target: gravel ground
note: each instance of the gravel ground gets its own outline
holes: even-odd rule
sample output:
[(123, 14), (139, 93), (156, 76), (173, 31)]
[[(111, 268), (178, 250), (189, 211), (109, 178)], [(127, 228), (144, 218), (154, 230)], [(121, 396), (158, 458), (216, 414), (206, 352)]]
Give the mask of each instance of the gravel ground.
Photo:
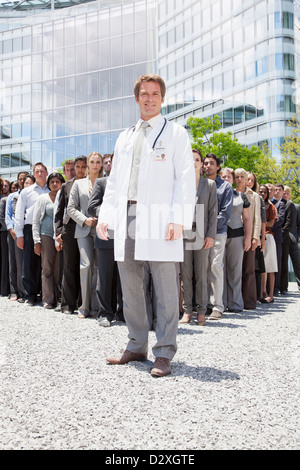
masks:
[[(109, 328), (100, 327), (95, 319), (79, 320), (76, 315), (69, 316), (44, 309), (40, 306), (30, 307), (0, 297), (0, 369), (1, 383), (0, 406), (0, 449), (5, 450), (174, 450), (291, 450), (299, 449), (300, 438), (299, 399), (300, 355), (299, 351), (300, 295), (295, 284), (290, 283), (288, 295), (278, 297), (273, 305), (260, 304), (257, 309), (240, 314), (226, 313), (220, 321), (208, 321), (206, 326), (199, 328), (196, 324), (180, 325), (178, 332), (178, 351), (173, 361), (172, 375), (162, 378), (154, 378), (149, 374), (154, 359), (150, 349), (149, 360), (144, 363), (133, 363), (123, 366), (106, 365), (105, 358), (119, 352), (127, 344), (127, 327), (121, 323), (115, 323)], [(150, 331), (150, 346), (155, 342), (154, 333)]]

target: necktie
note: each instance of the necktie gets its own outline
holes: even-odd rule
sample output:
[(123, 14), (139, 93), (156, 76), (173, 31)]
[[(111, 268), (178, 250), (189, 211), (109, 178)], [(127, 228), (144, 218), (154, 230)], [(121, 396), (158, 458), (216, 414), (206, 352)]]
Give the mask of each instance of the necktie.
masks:
[(131, 174), (128, 195), (128, 200), (136, 200), (137, 196), (137, 186), (140, 162), (143, 145), (146, 137), (146, 130), (150, 125), (148, 122), (144, 121), (141, 125), (139, 130), (137, 132), (134, 144), (133, 154), (133, 158)]

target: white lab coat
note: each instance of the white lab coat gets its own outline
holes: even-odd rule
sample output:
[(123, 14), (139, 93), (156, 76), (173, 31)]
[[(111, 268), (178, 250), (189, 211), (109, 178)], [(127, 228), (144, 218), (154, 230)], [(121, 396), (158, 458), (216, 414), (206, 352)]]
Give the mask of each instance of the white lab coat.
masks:
[[(170, 261), (179, 262), (183, 261), (183, 240), (165, 241), (167, 225), (172, 222), (182, 224), (185, 229), (191, 229), (193, 219), (196, 190), (194, 164), (189, 136), (182, 126), (168, 121), (153, 150), (152, 147), (165, 122), (163, 116), (151, 131), (143, 146), (139, 170), (136, 213), (135, 260)], [(133, 147), (135, 127), (122, 131), (117, 141), (115, 149), (112, 168), (99, 214), (98, 223), (104, 222), (108, 224), (108, 228), (114, 230), (114, 238), (115, 260), (124, 261), (125, 241), (127, 233), (127, 211), (128, 191), (133, 155)]]

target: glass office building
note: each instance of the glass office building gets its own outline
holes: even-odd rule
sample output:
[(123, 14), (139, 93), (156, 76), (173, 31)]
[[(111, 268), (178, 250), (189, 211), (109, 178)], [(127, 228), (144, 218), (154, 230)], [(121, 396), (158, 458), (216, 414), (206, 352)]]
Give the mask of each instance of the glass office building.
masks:
[(155, 1), (151, 0), (78, 2), (56, 1), (52, 3), (33, 0), (14, 2), (5, 2), (0, 5), (0, 58), (1, 110), (1, 175), (11, 178), (19, 171), (32, 168), (35, 162), (43, 161), (49, 169), (60, 167), (63, 160), (96, 151), (103, 153), (112, 152), (119, 132), (136, 121), (138, 109), (133, 96), (133, 85), (136, 77), (144, 73), (157, 71), (157, 62)]
[(117, 137), (122, 129), (133, 124), (138, 117), (138, 108), (133, 97), (133, 85), (136, 78), (143, 73), (159, 73), (166, 80), (167, 92), (163, 113), (184, 126), (189, 115), (205, 117), (219, 114), (223, 129), (230, 129), (244, 145), (262, 144), (266, 140), (276, 155), (278, 145), (288, 133), (287, 123), (296, 111), (296, 81), (299, 75), (299, 0), (291, 0), (116, 0), (81, 1), (77, 0), (0, 0), (0, 101), (1, 131), (0, 140), (1, 176), (11, 179), (22, 169), (30, 170), (36, 161), (43, 161), (50, 169), (60, 167), (64, 160), (95, 151), (102, 153), (112, 152)]
[(288, 122), (297, 111), (296, 102), (296, 81), (299, 77), (299, 2), (291, 0), (219, 0), (196, 1), (158, 0), (159, 73), (166, 78), (168, 85), (168, 92), (164, 111), (169, 117), (184, 125), (189, 116), (209, 117), (217, 114), (220, 118), (223, 130), (231, 130), (241, 143), (248, 146), (267, 143), (275, 155), (279, 154), (278, 147), (289, 132)]

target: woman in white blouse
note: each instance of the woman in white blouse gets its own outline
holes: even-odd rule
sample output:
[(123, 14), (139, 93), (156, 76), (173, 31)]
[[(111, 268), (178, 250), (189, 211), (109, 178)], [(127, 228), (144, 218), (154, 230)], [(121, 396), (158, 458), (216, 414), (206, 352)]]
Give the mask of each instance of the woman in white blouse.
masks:
[(78, 318), (97, 317), (98, 311), (98, 303), (96, 294), (97, 272), (97, 251), (94, 245), (94, 241), (96, 234), (96, 227), (97, 219), (88, 215), (87, 209), (92, 190), (96, 179), (103, 176), (103, 163), (101, 154), (97, 152), (92, 152), (87, 159), (87, 177), (79, 180), (75, 180), (71, 189), (67, 211), (69, 216), (76, 222), (75, 237), (77, 239), (80, 255), (80, 278), (81, 286), (82, 304), (79, 309)]

